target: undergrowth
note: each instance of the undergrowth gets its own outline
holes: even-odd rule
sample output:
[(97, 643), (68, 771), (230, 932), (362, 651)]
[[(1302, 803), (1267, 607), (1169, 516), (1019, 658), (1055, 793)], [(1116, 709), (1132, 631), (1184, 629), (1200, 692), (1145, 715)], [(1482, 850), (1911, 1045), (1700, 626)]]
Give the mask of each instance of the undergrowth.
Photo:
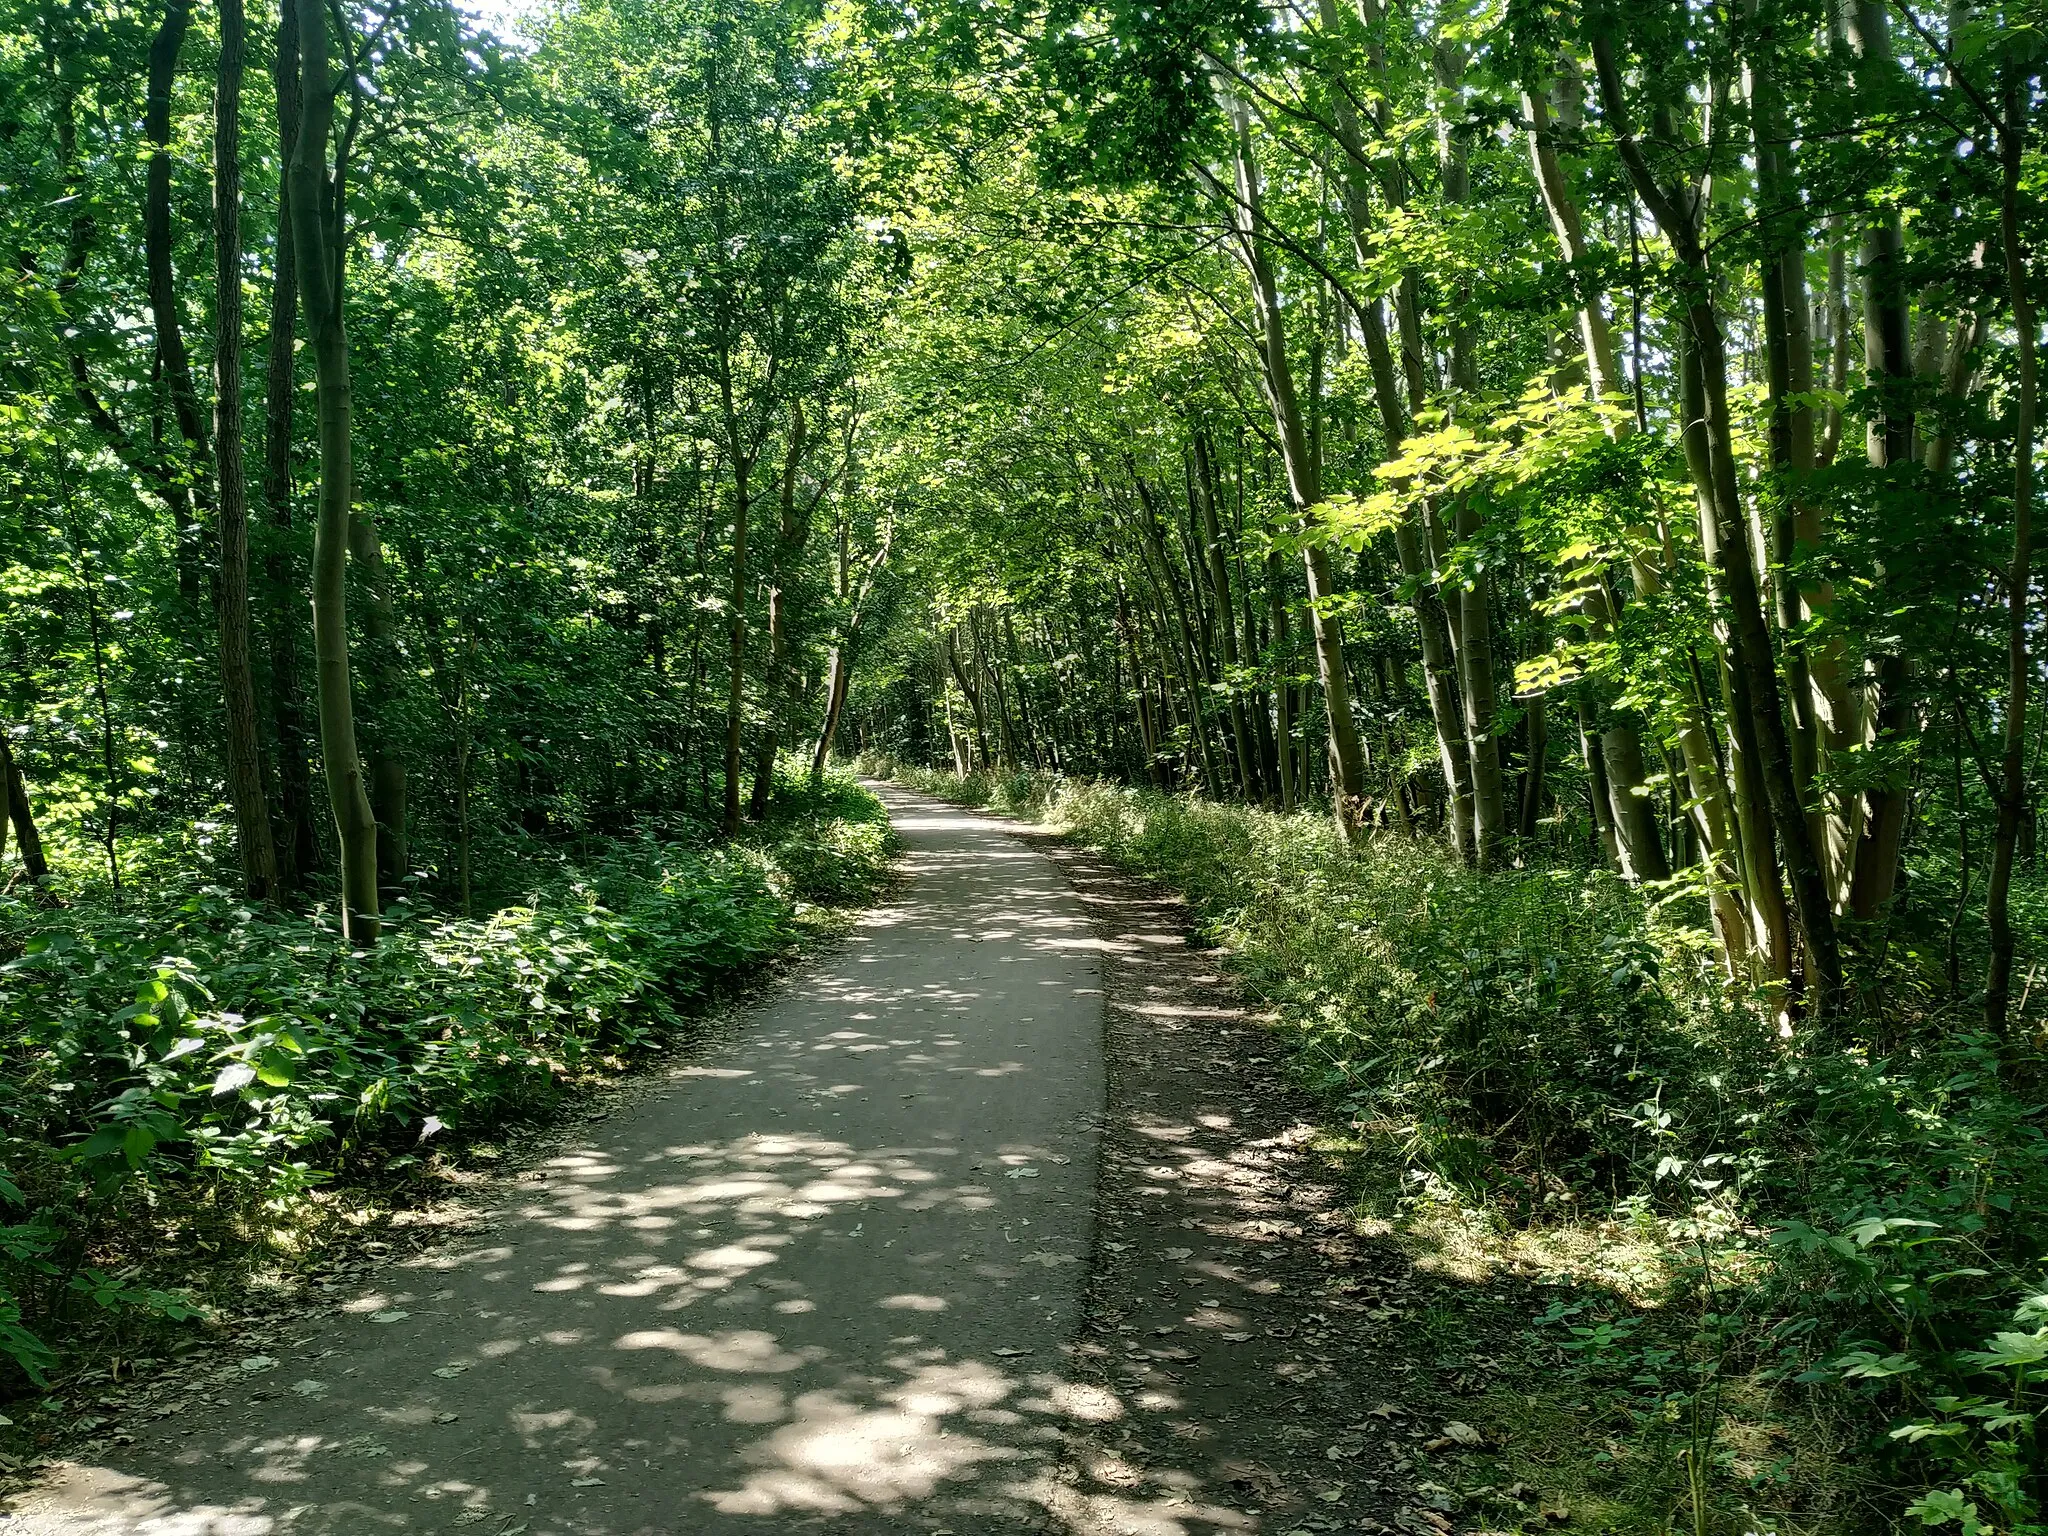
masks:
[(1960, 1017), (1881, 1050), (1899, 1032), (1868, 1025), (1855, 1036), (1782, 1039), (1765, 1010), (1728, 992), (1696, 932), (1605, 872), (1535, 868), (1480, 875), (1415, 842), (1391, 838), (1347, 854), (1326, 821), (1033, 773), (959, 776), (877, 761), (912, 787), (1038, 820), (1179, 891), (1250, 987), (1273, 1005), (1298, 1049), (1297, 1068), (1324, 1097), (1355, 1152), (1405, 1169), (1398, 1217), (1411, 1234), (1485, 1253), (1484, 1263), (1575, 1286), (1525, 1330), (1530, 1357), (1550, 1366), (1545, 1393), (1504, 1392), (1531, 1416), (1570, 1423), (1547, 1470), (1599, 1460), (1629, 1506), (1603, 1528), (1665, 1532), (1857, 1531), (1894, 1526), (2022, 1535), (2044, 1531), (2036, 1415), (2048, 1406), (2048, 1160), (2037, 1054), (1985, 1038)]
[(548, 865), (524, 900), (471, 919), (400, 906), (375, 949), (349, 949), (328, 914), (296, 915), (235, 900), (218, 888), (194, 885), (119, 906), (86, 890), (62, 908), (0, 895), (0, 1365), (19, 1386), (45, 1383), (70, 1341), (135, 1336), (202, 1310), (198, 1297), (164, 1281), (203, 1253), (258, 1244), (333, 1181), (402, 1178), (443, 1149), (545, 1110), (578, 1082), (624, 1069), (672, 1040), (709, 995), (797, 942), (806, 906), (863, 902), (886, 881), (893, 841), (881, 803), (847, 779), (784, 779), (768, 819), (732, 844), (620, 839), (577, 864)]

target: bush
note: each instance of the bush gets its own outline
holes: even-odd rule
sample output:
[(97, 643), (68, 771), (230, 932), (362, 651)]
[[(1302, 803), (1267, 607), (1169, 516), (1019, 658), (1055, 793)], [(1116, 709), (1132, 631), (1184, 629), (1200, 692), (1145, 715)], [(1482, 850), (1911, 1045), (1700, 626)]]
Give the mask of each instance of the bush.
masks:
[(0, 1231), (0, 1356), (37, 1381), (56, 1358), (47, 1340), (75, 1324), (81, 1304), (178, 1316), (190, 1301), (150, 1288), (120, 1266), (204, 1222), (233, 1226), (244, 1212), (287, 1209), (322, 1181), (406, 1169), (427, 1149), (548, 1106), (567, 1086), (596, 1071), (616, 1070), (672, 1038), (710, 991), (794, 943), (798, 902), (843, 902), (873, 894), (886, 876), (891, 841), (880, 802), (845, 780), (789, 782), (768, 821), (737, 845), (703, 848), (649, 841), (616, 843), (585, 870), (556, 872), (524, 902), (472, 920), (399, 909), (377, 948), (351, 951), (325, 917), (298, 918), (199, 887), (145, 911), (85, 903), (57, 910), (0, 897), (0, 1022), (7, 1066), (0, 1074), (0, 1196), (21, 1218)]
[[(1886, 1057), (1821, 1036), (1782, 1039), (1763, 1011), (1729, 995), (1695, 933), (1606, 872), (1548, 868), (1475, 874), (1433, 846), (1390, 837), (1352, 854), (1320, 815), (1286, 816), (1093, 781), (896, 769), (898, 778), (930, 793), (1041, 818), (1128, 868), (1177, 888), (1253, 990), (1277, 1006), (1302, 1073), (1344, 1117), (1404, 1157), (1419, 1187), (1446, 1191), (1510, 1221), (1617, 1215), (1664, 1238), (1671, 1286), (1715, 1319), (1695, 1387), (1743, 1372), (1758, 1387), (1850, 1423), (1873, 1461), (1921, 1496), (1909, 1513), (1926, 1524), (2015, 1533), (2043, 1531), (2034, 1421), (2048, 1406), (2048, 1143), (2037, 1053), (1938, 1022)], [(1673, 1354), (1655, 1333), (1604, 1362), (1613, 1392), (1646, 1424), (1681, 1410), (1654, 1363)], [(1564, 1350), (1624, 1324), (1612, 1301), (1557, 1312), (1574, 1324)]]

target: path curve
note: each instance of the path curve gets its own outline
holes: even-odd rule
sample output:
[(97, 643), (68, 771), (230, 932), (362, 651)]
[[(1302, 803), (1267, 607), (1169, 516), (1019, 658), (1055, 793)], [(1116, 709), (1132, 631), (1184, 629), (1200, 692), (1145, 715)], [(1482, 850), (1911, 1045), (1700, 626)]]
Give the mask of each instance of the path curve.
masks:
[(313, 1536), (458, 1531), (480, 1536), (719, 1536), (799, 1530), (843, 1535), (1040, 1528), (1064, 1421), (1090, 1405), (1061, 1375), (1087, 1267), (1102, 1085), (1099, 941), (1054, 864), (996, 823), (883, 785), (910, 876), (891, 901), (744, 1023), (732, 1043), (673, 1073), (673, 1084), (572, 1138), (461, 1240), (391, 1267), (336, 1312), (312, 1318), (253, 1373), (227, 1362), (176, 1411), (97, 1464), (70, 1466), (18, 1504), (7, 1530), (45, 1536)]

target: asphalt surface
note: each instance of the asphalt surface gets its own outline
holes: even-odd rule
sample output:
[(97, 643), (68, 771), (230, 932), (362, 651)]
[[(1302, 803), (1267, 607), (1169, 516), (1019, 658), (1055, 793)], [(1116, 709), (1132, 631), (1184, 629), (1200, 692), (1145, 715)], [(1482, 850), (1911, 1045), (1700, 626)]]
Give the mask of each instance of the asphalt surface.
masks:
[(882, 786), (905, 847), (906, 883), (834, 952), (804, 969), (729, 1040), (629, 1108), (589, 1127), (516, 1185), (469, 1235), (392, 1267), (267, 1354), (220, 1362), (177, 1409), (93, 1465), (68, 1465), (18, 1503), (0, 1533), (72, 1536), (231, 1536), (459, 1532), (480, 1536), (717, 1536), (802, 1530), (835, 1536), (1069, 1528), (1048, 1512), (1063, 1431), (1100, 1413), (1099, 1394), (1066, 1373), (1086, 1274), (1103, 1093), (1100, 940), (1054, 864), (994, 822)]

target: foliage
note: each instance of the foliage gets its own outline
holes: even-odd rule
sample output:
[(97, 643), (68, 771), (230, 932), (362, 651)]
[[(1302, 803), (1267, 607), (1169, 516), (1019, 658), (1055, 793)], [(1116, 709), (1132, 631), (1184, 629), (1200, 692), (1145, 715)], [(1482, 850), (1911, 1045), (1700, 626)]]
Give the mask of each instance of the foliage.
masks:
[(773, 816), (740, 846), (625, 840), (605, 846), (587, 866), (553, 869), (523, 901), (474, 920), (409, 909), (374, 950), (341, 947), (328, 920), (262, 911), (212, 886), (163, 891), (146, 909), (83, 901), (56, 912), (15, 896), (0, 902), (0, 1018), (10, 1070), (1, 1082), (0, 1196), (14, 1206), (18, 1224), (0, 1230), (0, 1351), (34, 1380), (51, 1366), (54, 1338), (78, 1326), (78, 1298), (186, 1317), (192, 1304), (143, 1285), (119, 1266), (161, 1256), (153, 1239), (292, 1205), (327, 1180), (389, 1176), (511, 1117), (532, 1117), (591, 1074), (618, 1071), (674, 1040), (712, 992), (751, 975), (797, 939), (797, 902), (857, 903), (886, 879), (891, 844), (880, 802), (841, 777), (815, 788), (793, 775)]
[(1540, 868), (1485, 876), (1397, 837), (1349, 854), (1326, 821), (1050, 775), (960, 777), (878, 759), (867, 765), (930, 793), (1042, 820), (1129, 868), (1185, 892), (1197, 919), (1256, 993), (1278, 1007), (1302, 1075), (1342, 1117), (1406, 1167), (1418, 1198), (1443, 1192), (1519, 1226), (1595, 1224), (1617, 1214), (1655, 1233), (1669, 1256), (1662, 1306), (1694, 1314), (1671, 1322), (1593, 1297), (1559, 1304), (1537, 1326), (1571, 1370), (1610, 1401), (1636, 1435), (1664, 1444), (1738, 1384), (1814, 1411), (1851, 1415), (1866, 1451), (1929, 1488), (1916, 1519), (1977, 1507), (1984, 1531), (2035, 1528), (2034, 1422), (2047, 1403), (2048, 1315), (2039, 1293), (2048, 1283), (2048, 1153), (2039, 1083), (2010, 1069), (1995, 1042), (1964, 1030), (1919, 1041), (1886, 1059), (1824, 1048), (1795, 1051), (1728, 1000), (1698, 948), (1609, 873)]

